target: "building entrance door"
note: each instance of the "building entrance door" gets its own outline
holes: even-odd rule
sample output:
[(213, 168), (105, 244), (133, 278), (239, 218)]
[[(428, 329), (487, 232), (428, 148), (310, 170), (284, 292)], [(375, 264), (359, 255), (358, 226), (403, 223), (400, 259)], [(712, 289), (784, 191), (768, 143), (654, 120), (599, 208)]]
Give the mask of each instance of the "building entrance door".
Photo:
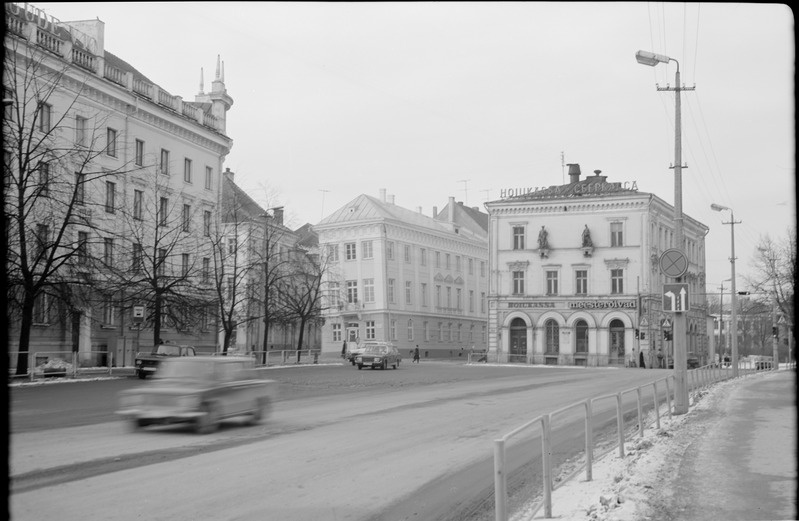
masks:
[(357, 342), (359, 335), (359, 329), (357, 323), (347, 323), (347, 342), (349, 343), (353, 342)]
[(519, 318), (515, 318), (511, 323), (510, 328), (510, 355), (519, 355), (527, 357), (527, 347), (526, 343), (527, 333), (527, 328), (523, 319)]
[(610, 338), (610, 350), (609, 357), (611, 363), (623, 363), (625, 352), (624, 338), (625, 332), (625, 328), (623, 322), (617, 319), (611, 321), (609, 328)]

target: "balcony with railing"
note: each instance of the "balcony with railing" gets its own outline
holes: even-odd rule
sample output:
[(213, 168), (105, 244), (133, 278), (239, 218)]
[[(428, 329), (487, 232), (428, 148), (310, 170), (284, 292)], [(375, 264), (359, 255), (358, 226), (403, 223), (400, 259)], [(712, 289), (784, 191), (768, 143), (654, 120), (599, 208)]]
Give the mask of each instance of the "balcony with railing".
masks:
[(80, 67), (88, 70), (92, 72), (97, 72), (97, 67), (95, 56), (88, 52), (73, 46), (72, 53), (72, 63)]
[(61, 49), (63, 41), (54, 35), (36, 26), (36, 43), (40, 46), (60, 56), (63, 56)]
[(126, 86), (126, 73), (119, 69), (108, 64), (105, 64), (104, 68), (103, 77), (121, 86)]

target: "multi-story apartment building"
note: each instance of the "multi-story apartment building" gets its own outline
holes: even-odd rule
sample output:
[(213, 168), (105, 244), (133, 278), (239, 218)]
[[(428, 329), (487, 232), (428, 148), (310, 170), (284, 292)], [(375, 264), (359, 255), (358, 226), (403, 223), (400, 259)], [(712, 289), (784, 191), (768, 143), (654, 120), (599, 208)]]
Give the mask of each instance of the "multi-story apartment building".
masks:
[[(490, 219), (489, 267), (490, 273), (489, 350), (500, 359), (527, 363), (595, 366), (644, 364), (648, 367), (657, 362), (656, 351), (661, 350), (665, 357), (671, 353), (671, 342), (664, 342), (662, 324), (673, 317), (662, 309), (663, 284), (673, 282), (660, 271), (659, 260), (664, 251), (674, 248), (673, 208), (654, 194), (639, 192), (635, 181), (609, 182), (600, 172), (581, 180), (579, 165), (570, 165), (570, 183), (558, 186), (512, 190), (507, 198), (486, 203)], [(687, 315), (688, 352), (706, 357), (708, 338), (705, 296), (705, 237), (708, 227), (684, 215), (684, 251), (688, 259), (688, 269), (682, 280), (689, 285), (690, 310)]]
[[(62, 22), (29, 4), (7, 3), (4, 75), (4, 174), (7, 190), (5, 213), (9, 218), (9, 315), (20, 316), (24, 294), (35, 294), (30, 341), (31, 351), (90, 353), (109, 350), (118, 365), (131, 363), (134, 352), (161, 340), (195, 344), (201, 351), (214, 351), (217, 341), (217, 324), (206, 278), (211, 223), (217, 219), (222, 164), (233, 143), (226, 133), (226, 114), (233, 103), (224, 84), (224, 64), (218, 61), (210, 92), (201, 91), (192, 102), (167, 92), (133, 66), (104, 48), (105, 25), (101, 20)], [(19, 321), (12, 320), (11, 351), (19, 344)], [(13, 216), (23, 210), (25, 221)]]
[(406, 355), (418, 345), (423, 357), (456, 357), (471, 349), (485, 349), (486, 341), (488, 279), (487, 274), (487, 215), (451, 198), (440, 213), (434, 208), (432, 217), (395, 205), (393, 198), (381, 190), (380, 198), (362, 194), (314, 226), (323, 260), (323, 282), (328, 297), (323, 308), (322, 350), (325, 355), (340, 355), (344, 343), (372, 340), (392, 342)]

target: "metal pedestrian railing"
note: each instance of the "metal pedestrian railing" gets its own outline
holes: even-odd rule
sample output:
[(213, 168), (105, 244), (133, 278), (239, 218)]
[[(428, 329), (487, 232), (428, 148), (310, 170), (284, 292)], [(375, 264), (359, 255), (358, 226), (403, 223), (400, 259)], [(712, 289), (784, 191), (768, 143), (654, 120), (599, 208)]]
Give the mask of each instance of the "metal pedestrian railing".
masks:
[[(592, 481), (592, 469), (595, 458), (594, 432), (600, 422), (596, 416), (598, 402), (612, 400), (615, 408), (617, 441), (603, 456), (617, 447), (619, 457), (624, 458), (625, 452), (624, 397), (629, 394), (634, 394), (636, 407), (637, 435), (643, 438), (646, 424), (655, 425), (657, 429), (661, 428), (661, 408), (665, 403), (667, 416), (672, 417), (672, 404), (674, 397), (674, 376), (670, 375), (640, 386), (613, 394), (599, 396), (574, 403), (552, 412), (538, 416), (494, 441), (494, 473), (495, 521), (508, 521), (508, 474), (507, 449), (509, 441), (524, 434), (539, 434), (541, 439), (542, 501), (531, 510), (530, 519), (543, 507), (545, 518), (552, 518), (553, 467), (552, 460), (553, 449), (552, 432), (556, 417), (575, 409), (582, 411), (585, 437), (584, 463), (561, 483), (568, 481), (584, 469), (586, 481)], [(732, 378), (732, 368), (710, 365), (688, 371), (689, 379), (689, 392), (694, 393), (718, 382)], [(739, 367), (739, 376), (772, 370), (768, 363), (760, 367)], [(645, 415), (644, 408), (651, 405), (655, 421)], [(644, 396), (651, 389), (651, 396)]]

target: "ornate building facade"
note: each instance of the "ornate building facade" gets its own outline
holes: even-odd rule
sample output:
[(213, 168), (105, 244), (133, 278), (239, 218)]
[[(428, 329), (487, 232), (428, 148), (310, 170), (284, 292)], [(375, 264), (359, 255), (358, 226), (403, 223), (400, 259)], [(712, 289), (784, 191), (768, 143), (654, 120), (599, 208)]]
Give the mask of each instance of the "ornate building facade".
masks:
[[(489, 216), (489, 351), (501, 360), (541, 364), (603, 366), (653, 365), (658, 363), (658, 349), (668, 358), (672, 343), (664, 340), (663, 323), (671, 317), (661, 309), (663, 285), (668, 282), (658, 266), (662, 252), (674, 247), (673, 208), (654, 194), (639, 192), (635, 182), (608, 182), (600, 171), (582, 180), (579, 165), (570, 165), (568, 184), (544, 188), (510, 191), (510, 197), (486, 203)], [(707, 352), (708, 342), (705, 296), (705, 236), (709, 229), (703, 224), (684, 215), (685, 252), (688, 258), (688, 269), (683, 281), (689, 284), (690, 310), (688, 314), (688, 352), (700, 356)]]

